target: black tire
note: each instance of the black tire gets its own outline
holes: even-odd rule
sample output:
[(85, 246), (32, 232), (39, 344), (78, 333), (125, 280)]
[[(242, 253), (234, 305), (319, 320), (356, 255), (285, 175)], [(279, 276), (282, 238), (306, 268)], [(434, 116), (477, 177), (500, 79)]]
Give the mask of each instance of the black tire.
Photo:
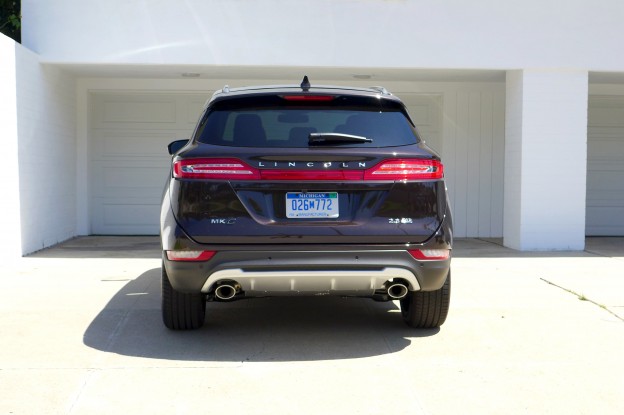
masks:
[(188, 294), (177, 291), (172, 287), (163, 264), (162, 268), (161, 295), (161, 306), (163, 321), (166, 327), (172, 330), (188, 330), (197, 329), (203, 326), (205, 318), (206, 304), (206, 295), (199, 293)]
[(436, 328), (442, 325), (445, 321), (448, 314), (450, 303), (451, 281), (451, 274), (450, 271), (442, 288), (438, 290), (429, 292), (416, 291), (407, 293), (407, 296), (400, 300), (401, 312), (403, 318), (406, 324), (415, 328)]

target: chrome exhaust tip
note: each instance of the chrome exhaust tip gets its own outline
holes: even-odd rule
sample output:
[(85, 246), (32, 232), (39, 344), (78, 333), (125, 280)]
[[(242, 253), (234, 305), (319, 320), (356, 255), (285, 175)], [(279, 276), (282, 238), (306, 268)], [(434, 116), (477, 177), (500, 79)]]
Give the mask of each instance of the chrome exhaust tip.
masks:
[(240, 284), (233, 282), (227, 282), (219, 285), (215, 290), (215, 297), (221, 300), (229, 300), (233, 298), (237, 295), (240, 290)]
[(409, 292), (408, 288), (405, 284), (401, 283), (390, 283), (387, 289), (387, 292), (388, 296), (395, 300), (404, 298), (408, 293)]

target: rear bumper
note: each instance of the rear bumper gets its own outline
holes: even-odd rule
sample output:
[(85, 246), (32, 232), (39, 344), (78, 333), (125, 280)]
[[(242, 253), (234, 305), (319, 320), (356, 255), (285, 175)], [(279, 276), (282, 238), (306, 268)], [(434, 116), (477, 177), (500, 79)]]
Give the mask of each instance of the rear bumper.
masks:
[(237, 281), (246, 296), (289, 295), (335, 295), (374, 296), (376, 291), (383, 289), (387, 281), (404, 280), (410, 291), (432, 291), (441, 288), (445, 281), (450, 267), (450, 258), (446, 260), (420, 261), (413, 258), (404, 248), (367, 249), (350, 247), (335, 247), (333, 251), (327, 250), (327, 246), (315, 247), (299, 247), (294, 251), (292, 246), (272, 247), (269, 251), (265, 245), (263, 250), (219, 250), (211, 260), (202, 262), (169, 261), (164, 254), (164, 265), (172, 285), (177, 291), (211, 294), (220, 281)]
[(161, 214), (161, 241), (163, 250), (196, 250), (215, 251), (216, 253), (209, 261), (199, 262), (170, 261), (163, 255), (164, 266), (174, 289), (181, 292), (212, 294), (218, 281), (239, 279), (239, 283), (247, 296), (314, 294), (372, 296), (389, 279), (401, 279), (406, 281), (409, 290), (434, 291), (442, 287), (449, 272), (451, 259), (422, 261), (414, 259), (406, 249), (448, 249), (452, 251), (452, 224), (450, 212), (446, 212), (443, 223), (425, 243), (381, 244), (248, 244), (244, 245), (228, 244), (203, 244), (193, 240), (178, 225), (171, 211), (165, 202)]
[(405, 269), (389, 267), (377, 270), (341, 270), (283, 271), (245, 271), (241, 269), (229, 269), (215, 272), (208, 279), (202, 288), (203, 293), (210, 294), (223, 281), (234, 281), (245, 296), (316, 295), (337, 295), (372, 296), (376, 292), (385, 290), (387, 281), (404, 281), (410, 291), (420, 291), (420, 286), (413, 273)]

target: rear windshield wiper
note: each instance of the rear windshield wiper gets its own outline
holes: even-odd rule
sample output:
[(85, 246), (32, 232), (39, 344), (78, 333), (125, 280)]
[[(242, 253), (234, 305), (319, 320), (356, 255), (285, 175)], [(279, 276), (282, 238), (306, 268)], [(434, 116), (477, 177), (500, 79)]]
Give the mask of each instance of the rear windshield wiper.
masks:
[(355, 135), (329, 132), (327, 133), (313, 133), (309, 134), (309, 138), (308, 142), (310, 145), (321, 144), (328, 143), (326, 144), (343, 143), (371, 143), (373, 140), (369, 138), (361, 136)]

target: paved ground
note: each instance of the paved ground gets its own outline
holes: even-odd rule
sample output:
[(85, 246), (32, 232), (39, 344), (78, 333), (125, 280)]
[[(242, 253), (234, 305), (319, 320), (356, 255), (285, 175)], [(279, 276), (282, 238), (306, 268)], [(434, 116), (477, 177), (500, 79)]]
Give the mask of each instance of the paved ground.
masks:
[(396, 303), (379, 303), (363, 299), (271, 299), (208, 304), (207, 326), (197, 332), (171, 333), (162, 327), (159, 311), (159, 252), (156, 238), (78, 238), (0, 269), (0, 414), (166, 414), (195, 412), (257, 414), (624, 414), (624, 238), (588, 239), (587, 252), (527, 254), (504, 249), (494, 241), (466, 240), (457, 242), (453, 262), (453, 291), (450, 318), (440, 330), (413, 331), (403, 325)]

